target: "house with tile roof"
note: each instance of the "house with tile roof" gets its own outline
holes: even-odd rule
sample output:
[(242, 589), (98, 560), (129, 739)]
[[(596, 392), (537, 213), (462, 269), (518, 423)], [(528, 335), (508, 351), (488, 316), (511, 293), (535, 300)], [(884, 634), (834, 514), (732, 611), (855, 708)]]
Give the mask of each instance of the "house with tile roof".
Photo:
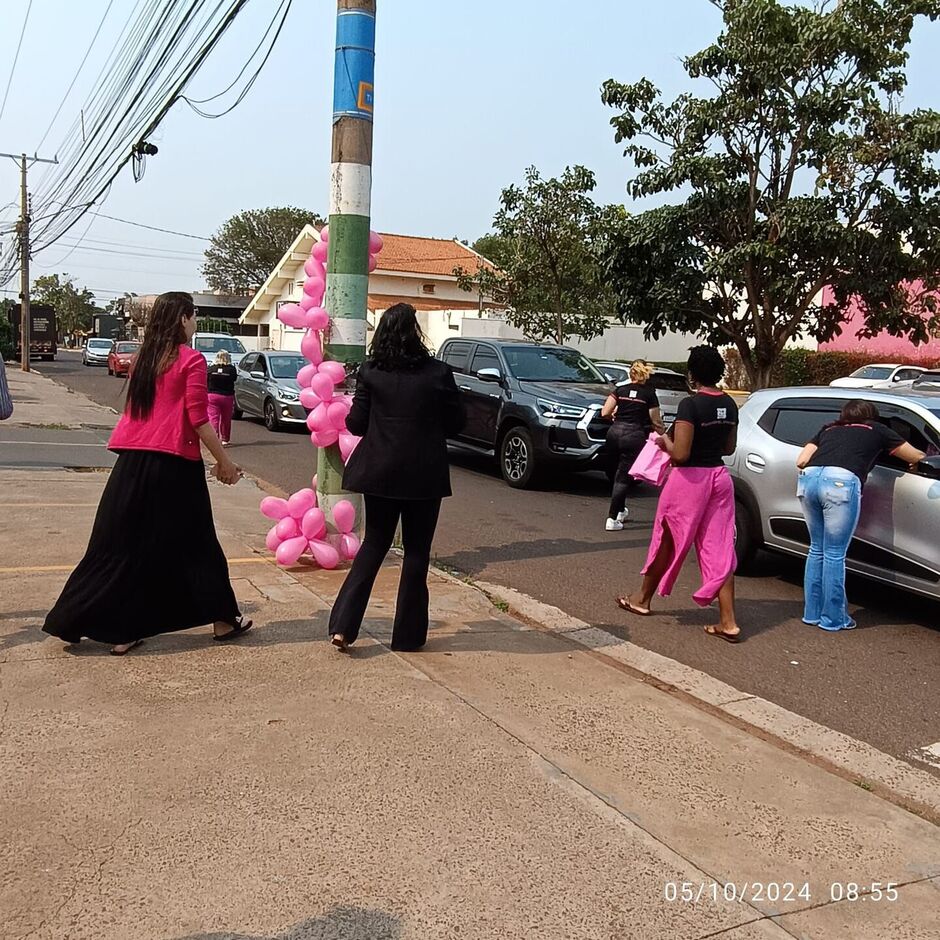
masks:
[[(369, 276), (368, 321), (370, 334), (383, 311), (400, 301), (412, 304), (418, 312), (418, 319), (431, 347), (436, 349), (450, 336), (459, 335), (464, 319), (487, 318), (500, 307), (489, 297), (473, 295), (461, 289), (453, 272), (458, 267), (472, 273), (491, 263), (459, 241), (382, 233), (383, 247), (377, 259), (377, 267)], [(281, 305), (300, 301), (304, 279), (303, 266), (320, 235), (315, 228), (308, 225), (303, 229), (240, 316), (241, 334), (256, 333), (258, 348), (299, 350), (304, 331), (287, 327), (276, 318)]]

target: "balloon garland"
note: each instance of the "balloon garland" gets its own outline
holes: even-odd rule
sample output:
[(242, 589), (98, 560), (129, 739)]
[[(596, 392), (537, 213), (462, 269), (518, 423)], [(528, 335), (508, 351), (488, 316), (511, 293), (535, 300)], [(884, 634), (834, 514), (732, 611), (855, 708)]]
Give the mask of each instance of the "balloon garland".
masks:
[[(314, 447), (321, 448), (338, 444), (343, 464), (347, 462), (360, 440), (346, 429), (346, 420), (352, 404), (351, 396), (336, 393), (336, 388), (346, 380), (346, 370), (340, 362), (324, 359), (322, 334), (330, 326), (331, 318), (323, 305), (326, 283), (326, 265), (328, 253), (328, 226), (324, 226), (304, 266), (303, 296), (298, 303), (284, 304), (276, 315), (284, 325), (306, 330), (301, 343), (301, 353), (308, 362), (298, 371), (299, 401), (309, 412), (306, 422)], [(312, 487), (299, 490), (286, 499), (267, 497), (259, 504), (262, 514), (276, 523), (267, 534), (266, 545), (280, 566), (292, 566), (307, 552), (316, 564), (325, 569), (335, 569), (342, 560), (353, 560), (361, 545), (355, 533), (355, 508), (347, 499), (335, 503), (332, 514), (336, 534), (328, 535), (326, 514), (318, 507), (315, 476)], [(368, 271), (374, 271), (382, 246), (382, 236), (370, 231)]]

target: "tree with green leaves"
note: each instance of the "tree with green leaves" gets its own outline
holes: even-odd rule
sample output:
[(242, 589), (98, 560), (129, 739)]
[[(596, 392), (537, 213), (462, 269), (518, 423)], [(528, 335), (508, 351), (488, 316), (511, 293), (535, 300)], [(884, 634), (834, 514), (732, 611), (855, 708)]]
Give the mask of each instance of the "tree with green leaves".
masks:
[(89, 331), (93, 324), (93, 318), (98, 309), (94, 302), (94, 294), (85, 287), (78, 287), (73, 276), (53, 274), (37, 278), (33, 283), (31, 290), (31, 302), (37, 304), (48, 304), (55, 308), (58, 330), (64, 334), (72, 334)]
[(784, 3), (773, 0), (714, 0), (723, 13), (723, 31), (711, 46), (683, 61), (688, 77), (707, 83), (708, 96), (685, 94), (667, 102), (648, 78), (629, 85), (610, 80), (603, 85), (602, 100), (620, 112), (610, 121), (639, 173), (628, 186), (633, 198), (679, 195), (682, 200), (622, 218), (603, 238), (599, 253), (623, 320), (644, 325), (647, 337), (657, 338), (669, 330), (693, 332), (710, 342), (737, 347), (753, 388), (767, 386), (775, 359), (791, 339), (806, 335), (825, 342), (839, 329), (847, 303), (854, 298), (864, 312), (866, 337), (881, 331), (926, 341), (936, 318), (935, 290), (940, 286), (940, 175), (935, 157), (940, 149), (940, 114), (931, 110), (901, 110), (911, 32), (917, 18), (938, 19), (940, 0), (848, 0)]
[(211, 240), (202, 270), (210, 289), (232, 295), (246, 295), (254, 292), (263, 284), (305, 225), (322, 226), (323, 219), (312, 211), (289, 206), (243, 211), (227, 220)]
[(542, 179), (536, 167), (527, 168), (524, 186), (511, 185), (501, 193), (501, 206), (494, 219), (494, 233), (477, 240), (473, 247), (496, 265), (497, 269), (482, 267), (478, 271), (454, 270), (462, 289), (504, 299), (507, 305), (507, 321), (535, 339), (551, 339), (563, 344), (568, 336), (577, 335), (589, 339), (604, 332), (614, 311), (613, 297), (602, 277), (593, 248), (605, 212), (589, 197), (595, 186), (594, 174), (582, 166), (567, 167), (559, 178)]

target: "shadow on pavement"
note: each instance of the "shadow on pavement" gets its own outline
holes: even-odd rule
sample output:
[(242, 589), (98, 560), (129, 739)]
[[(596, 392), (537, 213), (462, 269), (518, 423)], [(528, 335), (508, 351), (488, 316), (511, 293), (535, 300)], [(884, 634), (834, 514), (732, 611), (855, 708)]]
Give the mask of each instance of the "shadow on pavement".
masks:
[(403, 935), (403, 921), (396, 915), (378, 910), (349, 906), (338, 906), (322, 916), (305, 920), (282, 932), (261, 935), (224, 932), (202, 933), (173, 938), (171, 940), (399, 940)]

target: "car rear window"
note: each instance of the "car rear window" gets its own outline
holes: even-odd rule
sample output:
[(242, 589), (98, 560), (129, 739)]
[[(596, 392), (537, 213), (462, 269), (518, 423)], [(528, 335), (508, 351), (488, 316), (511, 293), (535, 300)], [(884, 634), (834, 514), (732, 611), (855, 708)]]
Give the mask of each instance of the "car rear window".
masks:
[(839, 419), (842, 404), (832, 404), (828, 402), (820, 402), (818, 407), (808, 408), (803, 404), (789, 405), (785, 402), (779, 402), (769, 408), (760, 419), (759, 426), (779, 441), (801, 447), (813, 438), (822, 427)]
[(650, 383), (658, 390), (682, 392), (687, 394), (689, 390), (685, 376), (675, 373), (654, 372), (650, 378)]
[(120, 354), (128, 354), (137, 352), (139, 349), (139, 344), (131, 342), (125, 342), (116, 344), (115, 351)]

